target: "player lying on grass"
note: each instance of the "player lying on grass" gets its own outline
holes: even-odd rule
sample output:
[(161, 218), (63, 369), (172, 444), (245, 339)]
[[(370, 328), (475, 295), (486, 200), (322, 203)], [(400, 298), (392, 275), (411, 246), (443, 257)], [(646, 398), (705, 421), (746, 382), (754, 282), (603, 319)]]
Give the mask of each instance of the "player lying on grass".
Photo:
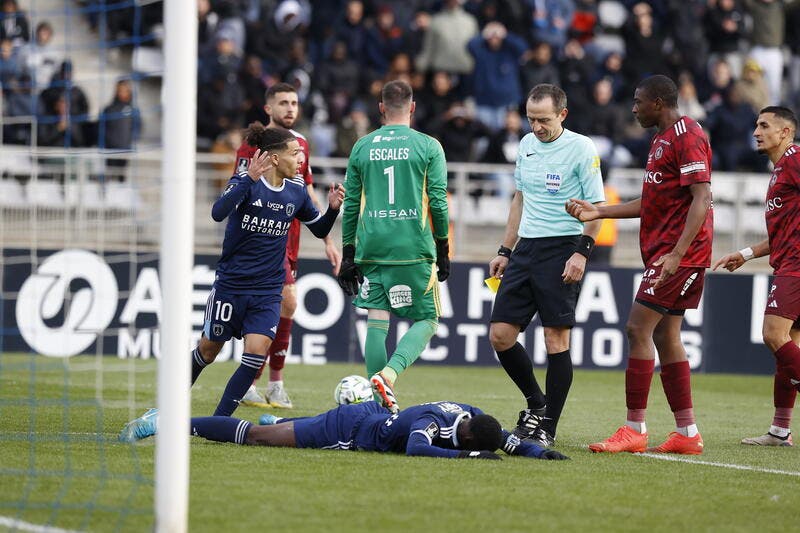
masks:
[[(237, 418), (217, 416), (191, 418), (191, 433), (209, 440), (247, 445), (325, 449), (357, 450), (398, 453), (414, 456), (457, 458), (501, 459), (494, 451), (501, 447), (507, 454), (550, 460), (569, 459), (557, 451), (541, 447), (531, 442), (522, 440), (501, 428), (499, 422), (476, 407), (459, 403), (442, 401), (413, 406), (394, 414), (374, 401), (340, 406), (314, 417), (278, 418), (271, 415), (263, 415), (259, 426)], [(118, 438), (124, 442), (133, 442), (156, 434), (158, 426), (158, 410), (150, 409), (142, 416), (126, 424)]]

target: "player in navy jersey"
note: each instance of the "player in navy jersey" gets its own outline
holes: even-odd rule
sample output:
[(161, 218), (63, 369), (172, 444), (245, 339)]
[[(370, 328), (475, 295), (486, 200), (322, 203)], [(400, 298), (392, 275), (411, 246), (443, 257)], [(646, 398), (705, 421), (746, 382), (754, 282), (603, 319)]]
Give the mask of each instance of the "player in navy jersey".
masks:
[(794, 113), (788, 107), (770, 106), (761, 110), (753, 133), (758, 151), (767, 155), (774, 165), (765, 201), (765, 215), (768, 238), (756, 244), (726, 255), (713, 264), (714, 271), (720, 266), (732, 272), (752, 258), (767, 256), (775, 272), (765, 309), (762, 333), (764, 342), (774, 355), (776, 362), (773, 389), (774, 415), (772, 423), (766, 434), (742, 439), (741, 444), (768, 446), (793, 446), (790, 423), (800, 381), (800, 282), (800, 146), (794, 143), (798, 122)]
[[(288, 349), (294, 314), (297, 306), (295, 287), (301, 230), (299, 221), (295, 220), (290, 226), (285, 256), (285, 278), (282, 296), (280, 318), (277, 331), (268, 355), (269, 379), (263, 397), (256, 387), (256, 382), (260, 377), (264, 367), (257, 373), (254, 382), (242, 399), (242, 404), (257, 407), (267, 407), (292, 408), (292, 403), (283, 382), (283, 370)], [(248, 127), (245, 140), (237, 150), (235, 172), (246, 169), (249, 161), (259, 143), (259, 138), (267, 128), (285, 128), (294, 134), (301, 148), (299, 156), (301, 160), (296, 175), (291, 178), (305, 187), (316, 207), (321, 211), (322, 207), (315, 194), (312, 171), (310, 163), (310, 147), (305, 137), (293, 129), (300, 113), (298, 94), (294, 86), (286, 83), (275, 83), (266, 91), (264, 110), (269, 123), (265, 126), (257, 122)], [(331, 236), (325, 236), (325, 253), (333, 267), (333, 276), (337, 275), (341, 259), (341, 255)]]
[(228, 219), (220, 258), (217, 267), (215, 280), (206, 307), (204, 329), (198, 346), (192, 353), (192, 384), (196, 380), (203, 368), (213, 362), (225, 342), (233, 337), (246, 339), (241, 364), (231, 377), (214, 414), (229, 417), (236, 408), (264, 362), (278, 326), (282, 289), (285, 277), (284, 259), (289, 228), (294, 219), (300, 220), (319, 238), (326, 237), (333, 225), (344, 197), (344, 188), (336, 184), (331, 186), (328, 197), (329, 207), (324, 215), (317, 210), (303, 185), (289, 179), (295, 175), (300, 162), (300, 146), (291, 131), (275, 127), (265, 132), (246, 169), (233, 176), (212, 208), (212, 218), (219, 222)]
[[(419, 456), (455, 458), (501, 459), (494, 453), (499, 447), (508, 454), (550, 460), (569, 459), (558, 451), (545, 448), (503, 430), (497, 420), (471, 405), (445, 401), (428, 403), (410, 407), (393, 414), (388, 409), (373, 401), (340, 406), (314, 417), (282, 418), (267, 415), (266, 425), (256, 426), (246, 421), (228, 417), (207, 417), (191, 418), (191, 434), (210, 440), (248, 445), (385, 452)], [(158, 425), (158, 410), (150, 409), (142, 416), (126, 424), (119, 436), (120, 441), (131, 442), (155, 435)]]
[[(698, 307), (702, 293), (705, 269), (710, 266), (713, 225), (711, 188), (711, 151), (708, 139), (697, 122), (679, 113), (677, 106), (677, 88), (671, 79), (657, 74), (643, 80), (635, 90), (633, 112), (642, 128), (656, 127), (644, 175), (641, 198), (614, 206), (597, 206), (582, 200), (570, 200), (566, 206), (568, 212), (583, 221), (605, 218), (641, 218), (640, 245), (645, 271), (626, 325), (629, 344), (629, 355), (626, 373), (627, 421), (609, 439), (588, 445), (593, 452), (642, 452), (646, 450), (665, 453), (701, 454), (704, 445), (696, 424), (692, 401), (689, 364), (681, 339), (681, 325), (685, 310)], [(654, 370), (655, 348), (658, 352), (663, 388), (676, 422), (676, 429), (659, 447), (647, 448), (648, 439), (645, 422), (646, 407)]]

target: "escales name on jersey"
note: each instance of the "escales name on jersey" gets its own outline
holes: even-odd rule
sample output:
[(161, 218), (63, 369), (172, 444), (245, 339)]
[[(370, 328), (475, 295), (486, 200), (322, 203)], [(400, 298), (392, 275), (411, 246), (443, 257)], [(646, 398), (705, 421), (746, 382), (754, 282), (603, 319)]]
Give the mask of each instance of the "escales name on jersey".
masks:
[(277, 221), (263, 217), (261, 218), (245, 214), (242, 220), (241, 229), (259, 233), (263, 233), (279, 237), (287, 235), (291, 222), (289, 221)]
[(369, 157), (370, 161), (375, 161), (408, 160), (410, 153), (410, 148), (371, 148), (369, 151)]

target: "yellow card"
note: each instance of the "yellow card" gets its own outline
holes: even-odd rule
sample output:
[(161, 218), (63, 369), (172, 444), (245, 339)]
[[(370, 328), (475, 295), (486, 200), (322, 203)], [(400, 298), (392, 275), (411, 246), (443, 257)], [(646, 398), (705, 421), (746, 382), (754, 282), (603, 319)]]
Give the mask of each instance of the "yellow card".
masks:
[(494, 277), (490, 277), (486, 279), (485, 278), (484, 282), (487, 286), (493, 293), (497, 293), (499, 286), (501, 282), (501, 279)]

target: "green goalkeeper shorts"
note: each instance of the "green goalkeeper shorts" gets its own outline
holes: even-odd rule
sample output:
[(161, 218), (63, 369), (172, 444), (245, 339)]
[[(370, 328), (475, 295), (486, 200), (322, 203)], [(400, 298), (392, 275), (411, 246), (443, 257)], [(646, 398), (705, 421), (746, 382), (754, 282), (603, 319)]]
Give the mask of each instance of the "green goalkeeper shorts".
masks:
[(436, 319), (440, 314), (440, 303), (439, 286), (434, 263), (421, 262), (408, 265), (359, 265), (364, 278), (357, 296), (354, 300), (354, 305), (361, 308), (386, 310), (397, 316), (413, 320)]

